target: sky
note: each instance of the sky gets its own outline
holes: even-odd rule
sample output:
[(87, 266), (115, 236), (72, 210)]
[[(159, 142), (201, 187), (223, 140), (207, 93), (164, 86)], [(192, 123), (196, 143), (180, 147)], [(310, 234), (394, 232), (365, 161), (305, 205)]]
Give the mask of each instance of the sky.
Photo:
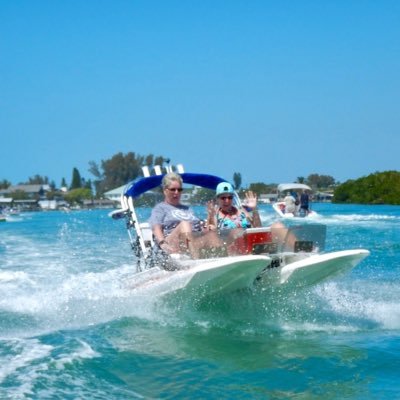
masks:
[(400, 169), (400, 1), (338, 0), (294, 1), (146, 0), (0, 0), (0, 132), (1, 138), (0, 177), (14, 184), (25, 182), (36, 174), (46, 176), (59, 186), (63, 177), (70, 183), (74, 166), (85, 179), (93, 179), (88, 170), (90, 161), (100, 163), (119, 152), (169, 157), (172, 164), (183, 164), (187, 172), (211, 173), (232, 181), (234, 172), (240, 172), (244, 186), (256, 182), (274, 183), (291, 182), (314, 173), (331, 176), (340, 183), (378, 172)]

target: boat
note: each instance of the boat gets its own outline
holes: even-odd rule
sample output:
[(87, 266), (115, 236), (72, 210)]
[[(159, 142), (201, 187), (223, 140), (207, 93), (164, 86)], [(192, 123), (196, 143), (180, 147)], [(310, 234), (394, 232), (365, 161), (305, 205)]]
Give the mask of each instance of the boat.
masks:
[(10, 208), (9, 209), (8, 207), (3, 209), (1, 214), (0, 215), (0, 221), (3, 216), (6, 220), (9, 216), (10, 218), (13, 217), (20, 216), (20, 213), (18, 209)]
[(299, 198), (300, 192), (304, 191), (308, 191), (311, 193), (312, 189), (308, 185), (300, 183), (283, 183), (278, 185), (277, 190), (278, 194), (277, 201), (272, 204), (274, 211), (282, 218), (291, 218), (296, 217), (305, 218), (303, 217), (312, 218), (317, 218), (321, 216), (318, 213), (310, 208), (308, 213), (304, 213), (300, 208), (300, 204), (296, 204), (294, 212), (287, 212), (285, 203), (284, 198), (287, 193), (296, 193)]
[[(199, 259), (192, 259), (188, 254), (174, 254), (168, 255), (162, 252), (154, 242), (150, 225), (145, 221), (139, 221), (134, 202), (137, 197), (160, 186), (164, 175), (155, 175), (138, 179), (127, 184), (121, 196), (121, 208), (108, 213), (112, 219), (125, 219), (131, 246), (137, 261), (132, 280), (129, 284), (132, 289), (139, 289), (162, 295), (196, 296), (197, 300), (234, 291), (259, 287), (266, 290), (287, 289), (291, 290), (317, 284), (352, 269), (370, 254), (365, 248), (324, 253), (326, 234), (326, 226), (321, 224), (301, 224), (291, 227), (277, 226), (244, 229), (234, 242), (210, 254), (204, 252)], [(180, 172), (184, 183), (214, 190), (219, 183), (227, 180), (213, 175)], [(240, 205), (240, 197), (235, 192), (234, 199), (236, 205)]]
[(20, 212), (19, 210), (14, 208), (11, 208), (6, 210), (6, 214), (10, 216), (20, 216)]
[(0, 222), (6, 222), (6, 220), (7, 220), (5, 215), (1, 213), (0, 214)]

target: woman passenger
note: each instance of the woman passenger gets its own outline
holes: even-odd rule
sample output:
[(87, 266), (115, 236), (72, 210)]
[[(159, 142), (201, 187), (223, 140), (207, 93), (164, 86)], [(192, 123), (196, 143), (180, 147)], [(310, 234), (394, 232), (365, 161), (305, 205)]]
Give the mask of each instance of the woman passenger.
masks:
[(199, 248), (208, 248), (220, 246), (221, 242), (215, 232), (209, 231), (203, 231), (200, 221), (191, 208), (185, 205), (181, 204), (181, 198), (183, 181), (180, 175), (175, 173), (167, 173), (162, 180), (162, 185), (164, 196), (164, 201), (156, 205), (152, 211), (151, 216), (149, 221), (152, 228), (153, 234), (155, 241), (161, 249), (167, 253), (180, 253), (189, 251), (193, 258), (199, 258)]
[(208, 212), (207, 222), (210, 230), (217, 230), (220, 235), (229, 241), (242, 233), (244, 229), (254, 227), (261, 227), (261, 222), (257, 207), (257, 196), (251, 191), (246, 193), (245, 207), (236, 207), (234, 204), (234, 198), (235, 192), (232, 185), (227, 182), (221, 182), (216, 189), (216, 205), (212, 202), (208, 202), (207, 208)]

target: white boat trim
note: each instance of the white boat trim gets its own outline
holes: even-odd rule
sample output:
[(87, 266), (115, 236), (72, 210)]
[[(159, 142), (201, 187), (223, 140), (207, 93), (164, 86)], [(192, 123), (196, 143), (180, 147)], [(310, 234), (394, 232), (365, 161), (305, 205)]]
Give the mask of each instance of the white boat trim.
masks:
[(293, 190), (307, 190), (312, 191), (311, 187), (308, 186), (308, 185), (300, 183), (281, 183), (283, 184), (279, 184), (277, 188), (278, 192), (283, 192)]

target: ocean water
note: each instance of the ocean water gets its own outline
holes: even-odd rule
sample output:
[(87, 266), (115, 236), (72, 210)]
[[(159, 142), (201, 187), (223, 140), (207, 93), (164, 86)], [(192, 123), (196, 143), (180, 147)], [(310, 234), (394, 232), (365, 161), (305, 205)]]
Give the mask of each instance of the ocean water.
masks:
[[(0, 226), (0, 399), (312, 399), (400, 399), (400, 207), (320, 204), (314, 204), (314, 209), (322, 215), (317, 221), (327, 225), (327, 251), (366, 247), (372, 254), (348, 274), (308, 289), (283, 295), (255, 289), (213, 299), (204, 304), (169, 304), (155, 294), (136, 291), (130, 285), (135, 263), (123, 221), (113, 221), (107, 214), (109, 210), (29, 213), (14, 217)], [(271, 207), (263, 204), (260, 212), (265, 225), (276, 219)], [(141, 216), (147, 216), (150, 210), (142, 209)]]

